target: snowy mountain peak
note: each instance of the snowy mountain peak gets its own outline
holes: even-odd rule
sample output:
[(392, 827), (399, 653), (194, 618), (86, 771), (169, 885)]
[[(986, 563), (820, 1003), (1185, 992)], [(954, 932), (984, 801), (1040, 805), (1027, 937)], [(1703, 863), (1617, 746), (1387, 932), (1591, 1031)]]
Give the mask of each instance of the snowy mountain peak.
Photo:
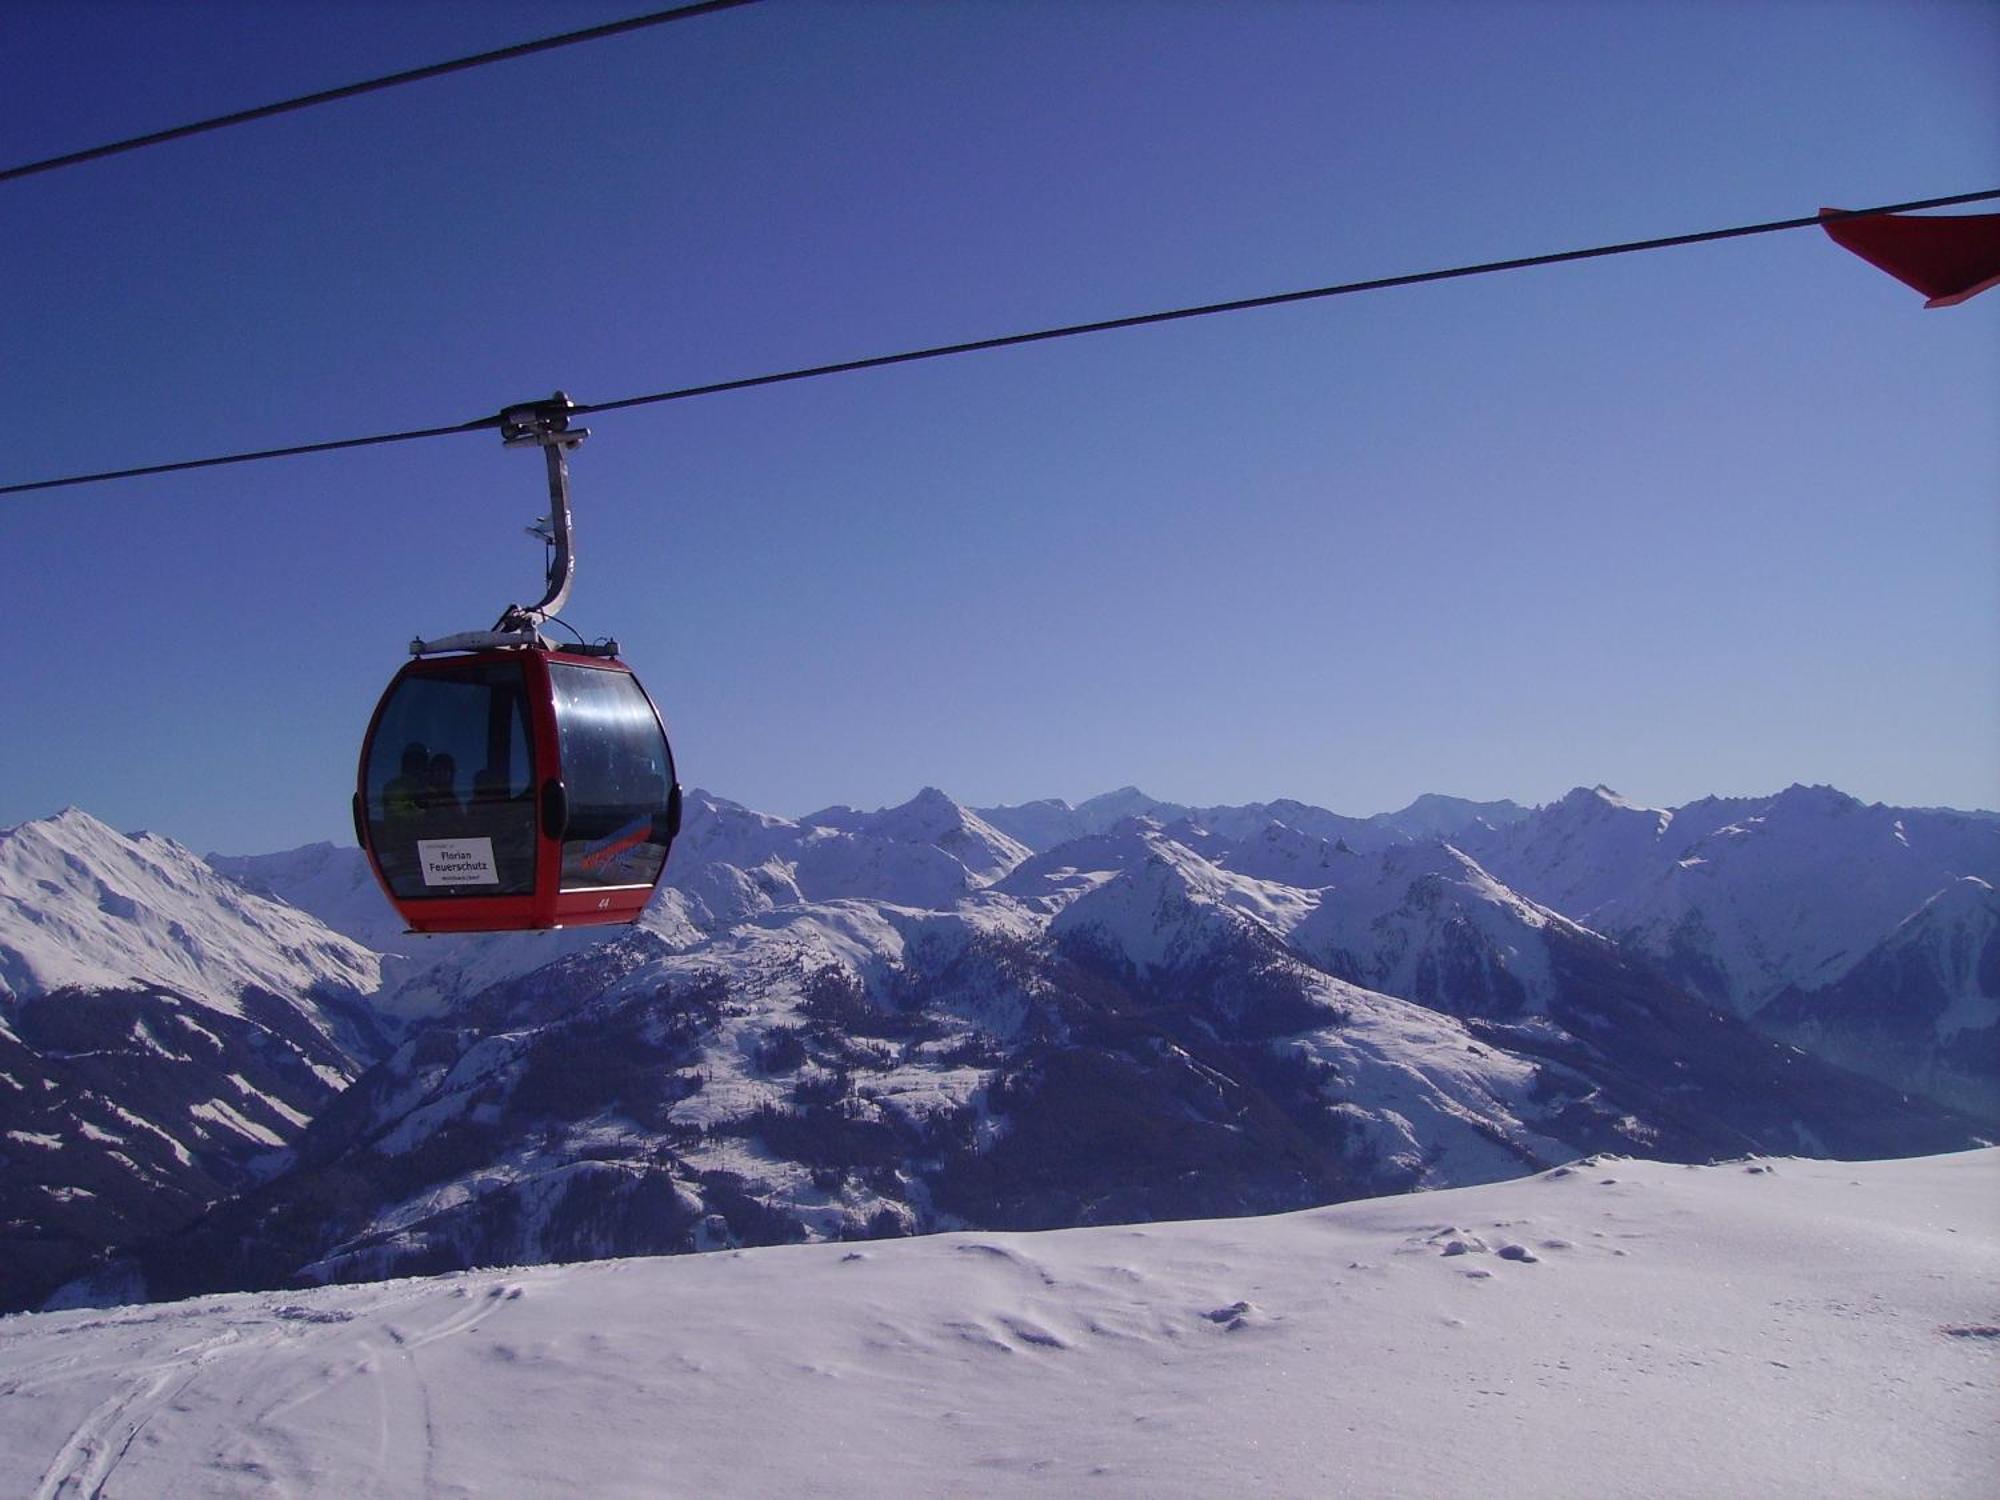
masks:
[(1507, 827), (1530, 816), (1530, 810), (1510, 800), (1480, 802), (1445, 794), (1423, 793), (1398, 812), (1379, 814), (1369, 821), (1407, 837), (1450, 839), (1462, 830), (1472, 827), (1495, 829)]
[(206, 862), (215, 868), (220, 863), (242, 860), (283, 860), (297, 868), (323, 867), (345, 854), (350, 855), (359, 852), (351, 846), (337, 846), (330, 841), (322, 840), (295, 847), (289, 850), (267, 855), (234, 856), (215, 852), (206, 855)]
[(1094, 889), (1121, 871), (1147, 860), (1154, 853), (1154, 840), (1163, 833), (1159, 823), (1149, 818), (1127, 818), (1104, 830), (1071, 837), (1021, 863), (993, 886), (996, 891), (1052, 911), (1087, 890)]
[(1143, 843), (1145, 855), (1073, 901), (1051, 922), (1050, 935), (1059, 938), (1088, 933), (1096, 944), (1122, 955), (1138, 970), (1173, 967), (1208, 952), (1220, 939), (1243, 936), (1247, 927), (1281, 939), (1313, 908), (1317, 898), (1297, 889), (1228, 871), (1165, 835), (1155, 824), (1133, 821), (1120, 826), (1118, 837)]
[(47, 829), (83, 827), (115, 834), (115, 830), (75, 804), (68, 804), (51, 817), (19, 825), (17, 830), (6, 830), (10, 832), (38, 827)]
[(935, 787), (925, 787), (911, 800), (874, 816), (864, 826), (867, 830), (896, 841), (929, 843), (952, 855), (980, 882), (991, 882), (1031, 856), (1029, 848), (997, 828)]
[(1640, 846), (1663, 838), (1675, 822), (1674, 810), (1651, 807), (1625, 797), (1601, 784), (1591, 787), (1576, 787), (1557, 802), (1540, 809), (1537, 817), (1499, 831), (1505, 834), (1524, 835), (1531, 839), (1553, 834), (1559, 838), (1580, 837), (1596, 840), (1608, 837), (1618, 840), (1625, 854), (1635, 854)]
[(1146, 794), (1135, 786), (1127, 785), (1113, 791), (1092, 797), (1077, 805), (1075, 811), (1093, 823), (1101, 826), (1130, 816), (1151, 814), (1174, 805), (1164, 803)]
[(1307, 890), (1321, 889), (1339, 881), (1355, 861), (1355, 851), (1342, 840), (1331, 840), (1301, 831), (1286, 823), (1273, 820), (1254, 832), (1234, 840), (1210, 834), (1185, 821), (1172, 826), (1173, 836), (1217, 863), (1238, 873)]
[(1422, 882), (1434, 886), (1447, 883), (1460, 891), (1463, 898), (1505, 908), (1526, 925), (1539, 928), (1552, 922), (1573, 928), (1577, 925), (1553, 910), (1528, 900), (1494, 877), (1473, 857), (1449, 843), (1434, 842), (1393, 847), (1379, 855), (1379, 879), (1386, 885), (1414, 889)]
[(1859, 800), (1830, 785), (1793, 783), (1773, 799), (1773, 805), (1791, 808), (1807, 809), (1820, 813), (1843, 813), (1864, 806)]
[(1759, 1012), (1758, 1021), (1768, 1029), (1846, 1066), (1896, 1087), (1923, 1091), (1990, 1123), (2000, 1123), (2000, 1083), (1991, 1060), (2000, 1053), (2000, 892), (1983, 877), (1963, 876), (1940, 889), (1835, 981), (1815, 990), (1785, 989)]
[(79, 852), (95, 846), (107, 848), (137, 843), (140, 839), (154, 837), (149, 834), (126, 835), (73, 803), (47, 818), (33, 819), (0, 831), (0, 841), (58, 847)]
[(1502, 1018), (1547, 1011), (1558, 995), (1549, 952), (1550, 940), (1599, 940), (1568, 919), (1508, 888), (1465, 852), (1445, 843), (1399, 845), (1361, 862), (1291, 934), (1292, 945), (1328, 971), (1365, 987), (1415, 999), (1447, 1013)]
[(754, 811), (736, 802), (696, 789), (685, 794), (683, 827), (670, 856), (669, 875), (688, 864), (718, 859), (745, 868), (761, 863), (782, 843), (800, 837), (801, 825), (774, 815)]
[(1662, 819), (1662, 828), (1674, 816), (1670, 810), (1656, 808), (1628, 799), (1606, 785), (1600, 783), (1588, 788), (1580, 786), (1571, 790), (1555, 805), (1567, 811), (1596, 814), (1630, 812), (1644, 813)]
[(0, 997), (26, 997), (71, 987), (95, 990), (157, 985), (234, 1013), (246, 987), (301, 997), (321, 988), (367, 994), (381, 982), (377, 955), (292, 908), (249, 892), (216, 873), (196, 854), (157, 834), (123, 835), (81, 809), (72, 808), (0, 833)]
[(754, 811), (743, 804), (701, 788), (688, 788), (684, 793), (684, 805), (689, 814), (699, 808), (718, 814), (725, 812), (741, 816), (768, 825), (786, 824), (790, 821), (776, 815)]
[(691, 916), (712, 928), (803, 900), (877, 899), (912, 908), (942, 910), (973, 889), (992, 882), (1029, 857), (1030, 849), (932, 786), (904, 803), (871, 813), (836, 804), (795, 821), (754, 813), (732, 802), (701, 793), (689, 796), (687, 821), (668, 865), (666, 883), (692, 896)]
[(1032, 851), (1045, 851), (1090, 831), (1085, 818), (1065, 800), (1052, 798), (1015, 805), (982, 808), (973, 810), (991, 826), (1003, 832)]

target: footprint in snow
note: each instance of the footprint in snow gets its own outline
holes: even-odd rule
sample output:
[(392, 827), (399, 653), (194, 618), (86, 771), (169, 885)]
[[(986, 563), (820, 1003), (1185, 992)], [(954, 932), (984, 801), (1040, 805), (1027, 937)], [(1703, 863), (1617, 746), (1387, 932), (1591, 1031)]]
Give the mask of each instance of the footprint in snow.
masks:
[(280, 1320), (318, 1324), (333, 1324), (353, 1321), (354, 1313), (343, 1309), (318, 1309), (300, 1305), (288, 1304), (272, 1308), (272, 1315)]
[(1440, 1254), (1448, 1257), (1459, 1256), (1471, 1253), (1487, 1253), (1490, 1247), (1481, 1237), (1453, 1226), (1447, 1226), (1430, 1236), (1423, 1243), (1440, 1247)]
[(1002, 1317), (997, 1320), (1015, 1339), (1035, 1347), (1065, 1350), (1073, 1347), (1062, 1337), (1027, 1320), (1014, 1317)]
[(949, 1321), (944, 1326), (960, 1339), (994, 1353), (1015, 1354), (1020, 1352), (1019, 1344), (1034, 1348), (1066, 1350), (1072, 1347), (1069, 1342), (1057, 1334), (1023, 1318), (1002, 1315), (996, 1318), (1001, 1332), (997, 1332), (979, 1320), (973, 1319)]
[(977, 1321), (953, 1321), (946, 1324), (947, 1328), (961, 1339), (992, 1352), (1011, 1354), (1017, 1352), (1014, 1347), (996, 1336)]
[(1231, 1304), (1207, 1311), (1201, 1316), (1229, 1332), (1237, 1332), (1249, 1328), (1269, 1325), (1274, 1319), (1256, 1304), (1247, 1300), (1239, 1300)]

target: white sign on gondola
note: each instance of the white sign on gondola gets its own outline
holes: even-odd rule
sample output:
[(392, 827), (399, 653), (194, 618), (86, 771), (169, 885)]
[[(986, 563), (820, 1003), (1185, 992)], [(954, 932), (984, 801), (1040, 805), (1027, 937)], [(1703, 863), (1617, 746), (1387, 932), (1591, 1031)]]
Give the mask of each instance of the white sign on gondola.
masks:
[(426, 839), (416, 841), (426, 886), (496, 885), (498, 878), (491, 838), (460, 839)]

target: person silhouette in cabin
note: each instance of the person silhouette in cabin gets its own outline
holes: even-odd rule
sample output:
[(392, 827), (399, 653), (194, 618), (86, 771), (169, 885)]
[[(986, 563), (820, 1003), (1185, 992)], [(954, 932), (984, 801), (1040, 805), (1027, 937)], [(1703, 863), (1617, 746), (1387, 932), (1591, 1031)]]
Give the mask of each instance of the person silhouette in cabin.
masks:
[(383, 801), (385, 820), (392, 824), (413, 823), (423, 811), (431, 758), (423, 742), (411, 741), (403, 748), (400, 763), (400, 774), (388, 782), (384, 788)]
[(421, 808), (432, 817), (458, 817), (464, 810), (456, 791), (456, 765), (454, 757), (447, 753), (440, 752), (430, 757), (420, 800)]

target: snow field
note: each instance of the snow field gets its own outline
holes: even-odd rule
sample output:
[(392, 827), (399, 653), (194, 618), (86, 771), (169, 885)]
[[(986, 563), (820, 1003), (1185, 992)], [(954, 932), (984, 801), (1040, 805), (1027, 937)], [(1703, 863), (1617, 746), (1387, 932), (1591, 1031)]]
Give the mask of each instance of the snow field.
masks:
[(0, 1491), (27, 1496), (867, 1495), (1986, 1496), (2000, 1451), (1993, 1400), (2000, 1317), (2000, 1149), (1900, 1162), (1760, 1161), (1694, 1169), (1603, 1157), (1512, 1182), (1255, 1219), (824, 1245), (538, 1268), (0, 1320)]

